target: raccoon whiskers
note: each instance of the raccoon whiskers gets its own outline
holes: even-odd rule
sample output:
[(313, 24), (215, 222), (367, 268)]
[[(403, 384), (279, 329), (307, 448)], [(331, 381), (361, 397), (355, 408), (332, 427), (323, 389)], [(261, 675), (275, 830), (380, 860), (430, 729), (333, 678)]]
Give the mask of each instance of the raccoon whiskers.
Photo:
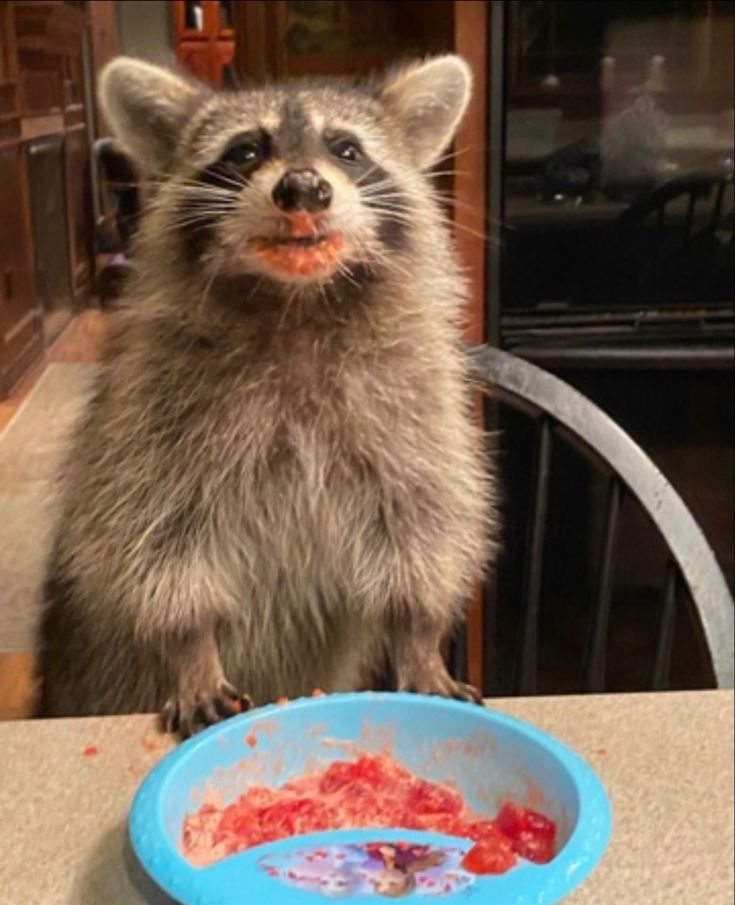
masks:
[[(183, 178), (176, 181), (172, 188), (172, 194), (188, 194), (197, 198), (207, 195), (228, 198), (232, 198), (235, 193), (231, 189), (224, 186), (205, 182), (190, 178)], [(244, 182), (228, 178), (227, 177), (226, 182), (239, 190), (243, 188)]]
[(401, 209), (408, 210), (408, 208), (402, 195), (395, 193), (397, 194), (377, 194), (369, 196), (366, 196), (365, 200), (367, 205), (371, 207), (375, 207), (377, 203), (384, 202), (388, 202)]
[(381, 220), (387, 222), (393, 222), (410, 228), (415, 222), (408, 214), (401, 210), (376, 205), (373, 209), (378, 215)]
[(379, 169), (374, 163), (360, 176), (356, 179), (354, 184), (357, 186), (360, 186), (365, 183), (366, 180), (375, 173), (379, 171)]
[(483, 241), (484, 243), (496, 248), (501, 248), (505, 245), (503, 241), (490, 236), (486, 233), (472, 228), (460, 223), (451, 220), (447, 220), (446, 225), (448, 229), (461, 232), (472, 237)]
[(405, 206), (395, 202), (385, 201), (383, 199), (379, 199), (370, 205), (371, 209), (377, 211), (386, 211), (404, 215), (407, 221), (408, 222), (412, 222), (409, 209)]
[(247, 297), (246, 301), (246, 305), (250, 303), (261, 288), (265, 279), (265, 276), (261, 274), (253, 286)]
[(360, 189), (360, 195), (365, 198), (369, 198), (384, 195), (390, 195), (394, 197), (404, 197), (401, 193), (396, 190), (395, 184), (389, 181), (379, 183), (375, 183)]
[(436, 160), (434, 165), (437, 166), (442, 164), (446, 161), (468, 153), (477, 147), (473, 145), (466, 145), (460, 148), (455, 148), (451, 149)]
[(288, 316), (291, 309), (299, 297), (299, 292), (296, 287), (292, 287), (288, 293), (286, 303), (283, 307), (281, 315), (278, 321), (276, 330), (279, 334), (283, 332), (288, 320)]
[(353, 286), (359, 289), (360, 285), (354, 277), (354, 272), (344, 262), (338, 262), (336, 266), (336, 271)]
[(224, 214), (233, 210), (234, 204), (234, 199), (213, 199), (201, 198), (193, 199), (185, 202), (186, 207), (179, 211), (174, 216), (169, 218), (167, 223), (174, 224), (179, 223), (190, 217), (197, 217), (209, 214)]
[(386, 185), (375, 185), (367, 186), (359, 192), (363, 198), (406, 198), (401, 192), (396, 191), (396, 187), (389, 183)]
[(320, 295), (325, 307), (329, 306), (329, 299), (327, 295), (325, 284), (322, 280), (319, 280), (317, 286)]
[(473, 174), (469, 171), (465, 170), (451, 169), (446, 170), (437, 170), (439, 171), (432, 170), (428, 175), (432, 178), (436, 177), (449, 176), (455, 176), (459, 175), (464, 176), (470, 176)]
[(229, 207), (221, 209), (208, 207), (182, 218), (170, 220), (158, 233), (159, 236), (165, 236), (179, 232), (183, 229), (200, 224), (210, 224), (213, 218), (218, 218), (230, 212), (233, 208)]
[(237, 169), (229, 165), (225, 168), (218, 168), (216, 172), (216, 178), (219, 182), (223, 182), (227, 186), (231, 186), (239, 191), (247, 185), (247, 181)]
[(205, 286), (198, 304), (196, 310), (198, 316), (202, 316), (211, 291), (217, 277), (221, 275), (225, 262), (225, 258), (223, 257), (214, 269)]
[(358, 249), (363, 256), (363, 260), (368, 267), (372, 270), (372, 264), (374, 263), (384, 269), (404, 278), (408, 281), (412, 281), (413, 275), (408, 267), (400, 263), (397, 255), (393, 254), (389, 254), (385, 251), (367, 247), (366, 245), (358, 245)]
[(224, 168), (220, 167), (213, 171), (210, 175), (218, 181), (215, 183), (209, 182), (201, 178), (196, 178), (186, 177), (177, 181), (177, 187), (188, 189), (189, 188), (195, 191), (203, 189), (213, 191), (231, 194), (230, 190), (224, 186), (231, 186), (239, 191), (247, 185), (246, 181), (238, 171), (232, 167)]

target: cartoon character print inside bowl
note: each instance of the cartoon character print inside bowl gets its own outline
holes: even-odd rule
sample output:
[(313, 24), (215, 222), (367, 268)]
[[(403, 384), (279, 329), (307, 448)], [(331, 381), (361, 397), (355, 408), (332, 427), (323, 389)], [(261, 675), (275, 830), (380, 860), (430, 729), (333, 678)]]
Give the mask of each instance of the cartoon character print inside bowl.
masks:
[(411, 897), (436, 897), (455, 893), (472, 885), (475, 881), (473, 875), (462, 869), (461, 862), (469, 845), (445, 847), (412, 843), (375, 841), (367, 843), (302, 849), (278, 857), (264, 856), (260, 862), (261, 868), (270, 876), (288, 885), (320, 894), (326, 898), (337, 899), (369, 894), (384, 898), (395, 899)]

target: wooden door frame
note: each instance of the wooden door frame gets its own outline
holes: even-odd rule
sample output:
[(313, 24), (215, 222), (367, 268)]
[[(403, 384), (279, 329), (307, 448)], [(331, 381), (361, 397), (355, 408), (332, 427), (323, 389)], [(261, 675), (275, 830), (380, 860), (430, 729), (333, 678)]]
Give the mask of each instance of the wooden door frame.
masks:
[[(454, 178), (454, 219), (458, 251), (469, 280), (465, 327), (465, 339), (477, 345), (486, 339), (487, 233), (488, 127), (488, 83), (487, 74), (490, 16), (490, 3), (485, 0), (454, 0), (454, 50), (468, 62), (474, 75), (473, 95), (455, 140), (456, 156), (452, 158), (456, 172)], [(486, 611), (483, 588), (478, 588), (470, 608), (467, 628), (466, 667), (469, 681), (482, 691), (485, 686), (485, 661)], [(482, 403), (478, 400), (478, 420), (483, 420)]]

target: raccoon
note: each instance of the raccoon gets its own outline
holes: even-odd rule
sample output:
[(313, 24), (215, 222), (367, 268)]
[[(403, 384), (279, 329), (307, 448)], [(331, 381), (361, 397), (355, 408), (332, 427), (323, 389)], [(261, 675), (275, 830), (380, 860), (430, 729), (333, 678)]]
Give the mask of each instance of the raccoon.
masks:
[(471, 95), (471, 74), (463, 59), (450, 55), (409, 64), (367, 82), (302, 81), (219, 94), (144, 61), (117, 57), (101, 74), (100, 99), (106, 120), (154, 186), (134, 242), (134, 272), (91, 399), (75, 435), (61, 481), (62, 507), (48, 568), (40, 643), (40, 715), (50, 716), (162, 711), (167, 728), (189, 734), (246, 706), (323, 690), (364, 690), (387, 668), (397, 688), (476, 700), (476, 691), (450, 678), (441, 652), (493, 550), (494, 486), (474, 419), (460, 334), (465, 285), (430, 172), (450, 143)]

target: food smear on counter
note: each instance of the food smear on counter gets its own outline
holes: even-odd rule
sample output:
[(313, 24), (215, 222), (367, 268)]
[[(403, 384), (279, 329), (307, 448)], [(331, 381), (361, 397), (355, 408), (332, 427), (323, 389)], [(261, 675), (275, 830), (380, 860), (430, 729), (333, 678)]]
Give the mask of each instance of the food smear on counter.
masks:
[(249, 848), (302, 834), (345, 829), (389, 828), (433, 832), (469, 839), (475, 843), (462, 862), (464, 869), (475, 874), (499, 874), (510, 870), (520, 858), (537, 863), (548, 863), (555, 854), (556, 824), (540, 813), (510, 802), (506, 803), (494, 819), (483, 818), (470, 809), (460, 793), (450, 785), (434, 783), (417, 777), (388, 756), (364, 754), (353, 760), (333, 762), (328, 766), (296, 778), (279, 788), (252, 786), (232, 804), (220, 807), (207, 802), (183, 820), (182, 853), (193, 865), (204, 866)]

